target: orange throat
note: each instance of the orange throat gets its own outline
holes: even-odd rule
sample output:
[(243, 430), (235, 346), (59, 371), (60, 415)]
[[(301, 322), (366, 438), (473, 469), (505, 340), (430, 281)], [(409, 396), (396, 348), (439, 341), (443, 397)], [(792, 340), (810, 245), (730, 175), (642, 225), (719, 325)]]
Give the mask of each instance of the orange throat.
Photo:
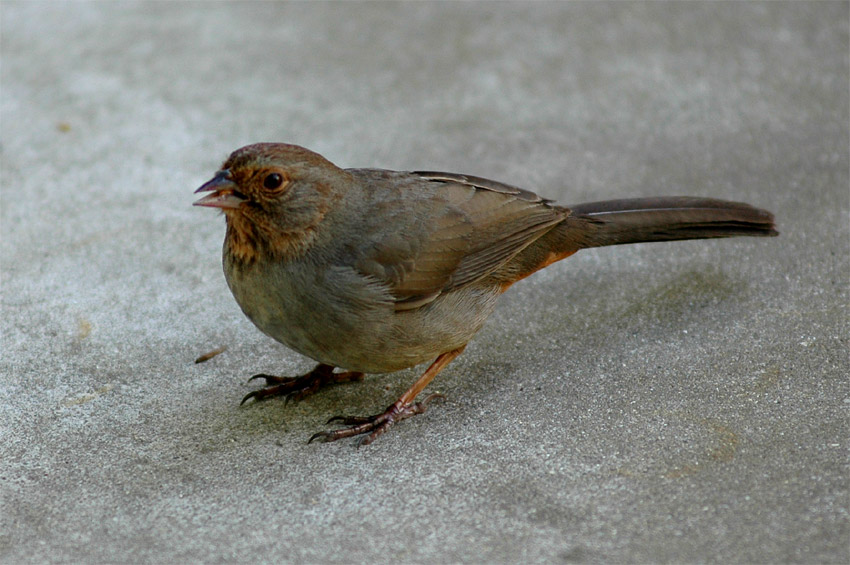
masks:
[(314, 238), (314, 231), (311, 227), (298, 233), (286, 232), (276, 232), (272, 229), (266, 229), (240, 214), (227, 214), (227, 230), (225, 238), (227, 250), (233, 259), (244, 264), (251, 264), (259, 261), (268, 260), (294, 259), (305, 252)]
[(258, 260), (268, 247), (256, 225), (239, 214), (227, 214), (227, 229), (225, 239), (228, 252), (235, 260), (244, 263), (252, 263)]

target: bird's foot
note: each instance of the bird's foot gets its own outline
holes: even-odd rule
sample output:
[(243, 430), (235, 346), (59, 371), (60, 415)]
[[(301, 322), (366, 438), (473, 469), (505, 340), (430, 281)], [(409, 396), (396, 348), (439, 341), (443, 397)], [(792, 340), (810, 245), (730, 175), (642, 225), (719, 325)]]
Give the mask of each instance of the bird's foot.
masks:
[(345, 438), (363, 434), (368, 434), (360, 439), (358, 446), (368, 445), (385, 432), (395, 423), (426, 411), (430, 402), (437, 398), (446, 398), (441, 394), (436, 393), (428, 396), (420, 402), (412, 402), (405, 404), (400, 400), (389, 406), (384, 413), (366, 417), (354, 417), (336, 416), (328, 420), (328, 424), (338, 422), (347, 427), (341, 429), (318, 432), (309, 439), (308, 443), (320, 439), (326, 442), (330, 442)]
[(315, 369), (304, 375), (297, 377), (285, 377), (263, 374), (258, 374), (251, 377), (248, 382), (258, 379), (265, 379), (267, 386), (249, 393), (242, 399), (240, 405), (252, 399), (256, 402), (275, 396), (284, 396), (287, 403), (291, 400), (298, 401), (316, 392), (325, 385), (336, 383), (358, 381), (364, 379), (364, 374), (359, 372), (349, 372), (333, 373), (334, 367), (326, 364), (319, 364)]

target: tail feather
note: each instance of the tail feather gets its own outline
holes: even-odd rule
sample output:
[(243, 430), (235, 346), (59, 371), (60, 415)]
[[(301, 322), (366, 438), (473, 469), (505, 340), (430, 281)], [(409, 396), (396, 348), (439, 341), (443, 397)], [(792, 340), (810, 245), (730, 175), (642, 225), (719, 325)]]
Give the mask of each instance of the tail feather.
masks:
[(577, 227), (580, 223), (584, 229), (576, 231), (570, 230), (574, 236), (580, 233), (579, 240), (580, 247), (594, 247), (632, 243), (741, 236), (777, 236), (773, 216), (770, 212), (742, 203), (695, 197), (654, 197), (586, 203), (570, 207), (572, 213), (567, 223)]

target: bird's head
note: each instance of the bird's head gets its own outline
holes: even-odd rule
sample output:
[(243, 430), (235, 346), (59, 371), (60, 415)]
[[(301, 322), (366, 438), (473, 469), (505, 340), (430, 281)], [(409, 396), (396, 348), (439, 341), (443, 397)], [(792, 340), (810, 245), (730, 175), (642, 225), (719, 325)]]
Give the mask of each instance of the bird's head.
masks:
[(197, 206), (218, 208), (225, 214), (228, 227), (225, 244), (237, 260), (253, 261), (262, 253), (269, 253), (276, 258), (293, 257), (303, 252), (314, 239), (316, 227), (351, 179), (347, 173), (316, 153), (295, 145), (275, 143), (259, 143), (240, 148), (232, 153), (211, 179), (195, 191), (210, 193), (193, 203)]

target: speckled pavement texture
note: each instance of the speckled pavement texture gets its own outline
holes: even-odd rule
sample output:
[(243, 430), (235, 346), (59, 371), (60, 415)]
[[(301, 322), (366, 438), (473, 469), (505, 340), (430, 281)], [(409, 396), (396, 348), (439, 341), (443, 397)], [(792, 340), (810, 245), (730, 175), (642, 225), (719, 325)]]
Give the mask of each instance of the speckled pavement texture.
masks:
[[(847, 2), (637, 3), (115, 3), (5, 2), (0, 3), (0, 329), (0, 563), (355, 562), (746, 562), (849, 563), (848, 495), (850, 167), (850, 16)], [(298, 374), (312, 363), (264, 336), (243, 317), (225, 285), (220, 264), (223, 217), (192, 206), (193, 192), (234, 148), (256, 141), (288, 141), (316, 150), (340, 166), (453, 171), (503, 180), (567, 204), (618, 197), (687, 194), (747, 201), (776, 212), (781, 237), (636, 245), (583, 252), (512, 287), (477, 340), (427, 388), (448, 398), (369, 445), (305, 443), (334, 414), (369, 414), (385, 408), (414, 381), (422, 367), (332, 388), (295, 404), (276, 400), (239, 407), (253, 373)], [(225, 345), (227, 351), (199, 365), (196, 357)]]

